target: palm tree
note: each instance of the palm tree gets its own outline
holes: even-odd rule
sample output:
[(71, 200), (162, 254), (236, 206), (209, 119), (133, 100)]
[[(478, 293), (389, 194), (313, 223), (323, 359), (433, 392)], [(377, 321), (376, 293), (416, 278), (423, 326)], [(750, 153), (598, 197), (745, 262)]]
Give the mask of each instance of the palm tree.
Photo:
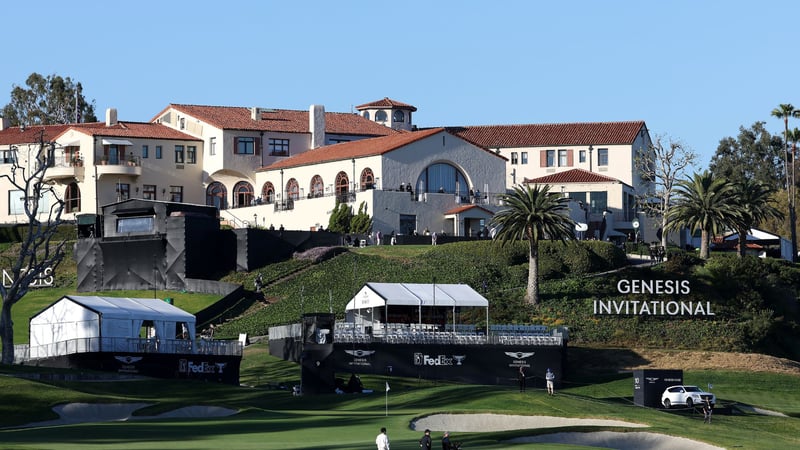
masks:
[(772, 219), (783, 220), (783, 213), (775, 207), (772, 197), (773, 189), (761, 182), (753, 180), (743, 179), (733, 184), (736, 198), (734, 208), (738, 212), (738, 217), (734, 221), (734, 225), (738, 234), (739, 246), (738, 254), (740, 258), (744, 256), (745, 252), (747, 234), (751, 228), (758, 225), (765, 220)]
[(529, 243), (529, 267), (527, 287), (525, 298), (526, 302), (536, 305), (539, 301), (538, 266), (538, 251), (540, 239), (557, 239), (562, 241), (573, 236), (573, 231), (575, 223), (568, 215), (570, 199), (558, 193), (551, 193), (549, 185), (540, 186), (518, 185), (513, 188), (512, 192), (499, 196), (506, 207), (502, 209), (492, 218), (490, 226), (497, 231), (493, 238), (504, 246), (509, 242), (527, 239)]
[(786, 176), (786, 186), (788, 198), (788, 208), (790, 225), (792, 252), (792, 262), (796, 262), (797, 246), (797, 238), (795, 222), (796, 220), (794, 195), (795, 197), (794, 186), (795, 181), (794, 162), (794, 157), (791, 162), (792, 167), (790, 180), (789, 159), (787, 146), (789, 136), (788, 121), (789, 117), (800, 117), (800, 110), (796, 110), (791, 104), (779, 104), (779, 107), (772, 110), (771, 115), (784, 121), (785, 128), (784, 133), (784, 168)]
[(667, 225), (665, 229), (679, 231), (683, 226), (688, 228), (693, 232), (701, 230), (701, 237), (700, 258), (707, 259), (709, 255), (709, 244), (711, 236), (728, 227), (732, 227), (738, 216), (738, 209), (734, 207), (736, 199), (733, 185), (723, 178), (714, 177), (710, 172), (706, 171), (701, 174), (695, 173), (692, 179), (687, 179), (679, 181), (675, 191), (674, 203), (667, 214)]

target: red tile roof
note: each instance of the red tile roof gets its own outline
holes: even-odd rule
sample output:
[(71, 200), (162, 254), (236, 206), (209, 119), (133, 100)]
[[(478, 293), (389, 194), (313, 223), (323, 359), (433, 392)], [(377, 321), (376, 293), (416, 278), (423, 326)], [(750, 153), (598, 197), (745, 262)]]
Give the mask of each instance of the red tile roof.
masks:
[(495, 215), (493, 212), (477, 205), (473, 205), (469, 204), (470, 205), (465, 205), (459, 206), (445, 212), (444, 215), (452, 215), (459, 214), (472, 209), (477, 209), (482, 211), (491, 216)]
[[(259, 120), (253, 120), (250, 108), (242, 107), (210, 106), (196, 105), (171, 104), (152, 119), (155, 120), (170, 108), (201, 120), (220, 129), (244, 130), (274, 132), (301, 133), (310, 133), (309, 124), (309, 112), (300, 110), (270, 109), (262, 109)], [(400, 132), (352, 113), (335, 113), (325, 112), (325, 129), (326, 133), (366, 136), (384, 136), (396, 134)]]
[(177, 140), (202, 141), (201, 139), (158, 123), (129, 122), (118, 122), (114, 125), (108, 126), (103, 122), (96, 123), (67, 125), (67, 129), (63, 130), (61, 134), (70, 129), (92, 136), (143, 138)]
[(356, 106), (355, 108), (359, 110), (371, 108), (398, 108), (407, 109), (412, 111), (417, 111), (417, 108), (409, 104), (404, 103), (384, 97), (382, 100), (380, 100)]
[(581, 169), (573, 169), (548, 175), (532, 179), (525, 178), (523, 183), (536, 184), (552, 184), (575, 183), (607, 183), (614, 182), (621, 183), (620, 180), (610, 177)]
[(365, 139), (325, 146), (310, 150), (287, 159), (279, 161), (258, 170), (269, 170), (302, 166), (327, 162), (351, 159), (384, 154), (436, 134), (445, 131), (439, 128), (410, 133), (401, 133), (390, 136)]
[[(54, 137), (60, 134), (70, 126), (61, 123), (56, 125), (45, 125), (29, 126), (24, 129), (17, 127), (11, 127), (0, 131), (0, 145), (27, 144), (38, 143), (41, 137), (46, 142), (52, 141)], [(45, 134), (42, 136), (42, 131)]]
[(596, 145), (632, 144), (641, 130), (646, 128), (645, 121), (629, 121), (627, 122), (602, 122), (580, 123), (547, 124), (499, 125), (452, 127), (445, 127), (447, 131), (485, 148), (509, 148), (577, 145), (585, 146)]

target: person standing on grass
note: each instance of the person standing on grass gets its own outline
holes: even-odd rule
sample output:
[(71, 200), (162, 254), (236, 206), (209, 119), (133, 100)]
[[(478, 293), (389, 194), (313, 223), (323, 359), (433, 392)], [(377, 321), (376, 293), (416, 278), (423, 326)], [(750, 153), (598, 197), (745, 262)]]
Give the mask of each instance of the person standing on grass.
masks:
[(380, 434), (376, 438), (375, 442), (378, 450), (390, 450), (390, 446), (388, 437), (387, 432), (385, 427), (380, 428)]
[(432, 446), (432, 440), (430, 434), (430, 430), (426, 429), (423, 436), (420, 440), (419, 442), (420, 446), (423, 450), (431, 450)]
[(525, 392), (526, 388), (526, 377), (523, 366), (519, 366), (518, 376), (519, 386), (520, 392)]
[(453, 450), (453, 446), (450, 440), (450, 436), (449, 432), (445, 431), (442, 440), (442, 450)]
[(710, 424), (711, 422), (713, 407), (710, 403), (710, 401), (707, 397), (703, 406), (704, 422)]
[(555, 375), (551, 370), (549, 367), (546, 372), (546, 376), (545, 377), (546, 381), (547, 393), (550, 395), (554, 395), (554, 385)]

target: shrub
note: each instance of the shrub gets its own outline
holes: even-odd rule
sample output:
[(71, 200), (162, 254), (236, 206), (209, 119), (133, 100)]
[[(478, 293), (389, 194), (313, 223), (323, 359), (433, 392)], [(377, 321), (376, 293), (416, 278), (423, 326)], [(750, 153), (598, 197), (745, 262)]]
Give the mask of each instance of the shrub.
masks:
[(599, 258), (594, 252), (590, 250), (589, 246), (584, 243), (571, 242), (564, 246), (562, 257), (563, 264), (571, 275), (581, 275), (591, 273), (596, 266), (603, 265), (595, 259)]
[(691, 272), (692, 267), (702, 264), (702, 260), (693, 253), (689, 253), (678, 249), (670, 248), (667, 252), (667, 260), (664, 264), (664, 270), (671, 273), (683, 275)]

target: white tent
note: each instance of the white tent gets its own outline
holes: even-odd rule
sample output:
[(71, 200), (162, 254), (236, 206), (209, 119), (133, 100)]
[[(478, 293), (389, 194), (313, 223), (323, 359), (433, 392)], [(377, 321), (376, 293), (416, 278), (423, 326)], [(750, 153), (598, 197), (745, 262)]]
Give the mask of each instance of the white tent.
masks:
[(154, 333), (150, 337), (162, 341), (175, 340), (177, 334), (186, 332), (189, 343), (193, 343), (195, 339), (195, 316), (159, 299), (102, 297), (96, 296), (79, 296), (69, 295), (62, 298), (35, 315), (30, 320), (30, 358), (50, 357), (79, 352), (120, 351), (137, 351), (136, 345), (141, 342), (140, 335), (143, 324), (151, 326)]
[(447, 306), (452, 308), (461, 307), (485, 307), (488, 324), (488, 300), (466, 284), (422, 284), (400, 283), (366, 283), (346, 306), (345, 311), (350, 321), (354, 321), (354, 314), (362, 315), (359, 310), (377, 308), (388, 308), (392, 306), (417, 306), (419, 310), (419, 321), (421, 322), (422, 308)]

